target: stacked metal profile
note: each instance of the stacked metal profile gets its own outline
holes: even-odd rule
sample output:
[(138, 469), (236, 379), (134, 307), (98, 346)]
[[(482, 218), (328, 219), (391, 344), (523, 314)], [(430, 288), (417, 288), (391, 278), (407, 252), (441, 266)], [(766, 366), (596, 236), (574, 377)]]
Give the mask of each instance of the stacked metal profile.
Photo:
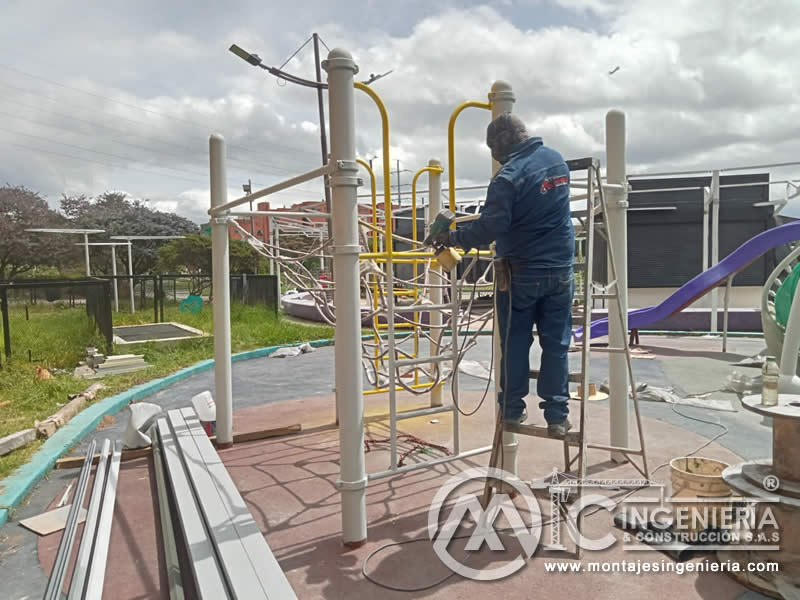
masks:
[[(167, 417), (159, 419), (153, 448), (160, 517), (171, 599), (179, 599), (189, 595), (191, 585), (199, 598), (295, 599), (296, 596), (234, 483), (203, 428), (193, 408), (169, 411)], [(187, 556), (190, 572), (181, 574), (178, 555)]]
[[(100, 454), (84, 527), (68, 593), (68, 600), (101, 598), (104, 582), (121, 455), (122, 442), (116, 442), (111, 453), (111, 440), (105, 439)], [(44, 595), (45, 600), (60, 598), (63, 585), (74, 543), (81, 509), (88, 489), (96, 442), (92, 440), (78, 478), (78, 482), (54, 564)]]

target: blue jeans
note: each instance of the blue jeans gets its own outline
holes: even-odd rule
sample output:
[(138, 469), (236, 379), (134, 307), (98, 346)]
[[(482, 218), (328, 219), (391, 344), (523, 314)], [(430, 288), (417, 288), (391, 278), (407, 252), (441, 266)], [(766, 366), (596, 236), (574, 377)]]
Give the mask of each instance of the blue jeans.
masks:
[[(568, 415), (569, 381), (568, 350), (570, 345), (572, 320), (571, 309), (574, 290), (574, 279), (571, 267), (551, 269), (517, 265), (511, 272), (511, 310), (509, 316), (509, 292), (497, 292), (497, 306), (502, 352), (500, 380), (501, 388), (498, 399), (502, 411), (505, 394), (505, 418), (519, 418), (526, 406), (524, 398), (529, 392), (530, 373), (529, 354), (533, 339), (533, 329), (536, 325), (542, 352), (540, 375), (537, 382), (537, 394), (542, 400), (539, 405), (548, 424), (561, 424)], [(505, 380), (507, 374), (508, 386)]]

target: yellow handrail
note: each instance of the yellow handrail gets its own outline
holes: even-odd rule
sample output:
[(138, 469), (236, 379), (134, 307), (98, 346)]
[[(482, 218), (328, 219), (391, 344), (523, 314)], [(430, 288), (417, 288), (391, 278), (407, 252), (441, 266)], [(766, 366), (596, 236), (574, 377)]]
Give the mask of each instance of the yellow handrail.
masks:
[[(372, 236), (372, 248), (373, 252), (378, 252), (378, 233), (380, 230), (377, 226), (377, 210), (376, 187), (376, 179), (373, 171), (370, 165), (366, 161), (357, 158), (356, 161), (366, 169), (370, 177), (371, 189), (372, 213), (372, 223), (373, 227)], [(373, 318), (373, 322), (376, 328), (379, 322), (377, 311), (378, 305), (378, 281), (376, 276), (373, 275), (369, 277), (372, 281), (372, 298), (373, 310), (376, 314)], [(378, 371), (380, 366), (378, 342), (379, 338), (376, 332), (373, 339), (375, 343), (375, 357), (374, 361), (376, 371)]]
[(360, 82), (354, 82), (355, 88), (365, 92), (374, 102), (379, 110), (382, 126), (383, 169), (384, 199), (386, 249), (390, 257), (393, 251), (392, 236), (392, 216), (390, 170), (390, 157), (389, 153), (390, 143), (390, 133), (388, 116), (385, 105), (379, 95), (371, 88), (367, 85)]
[[(491, 103), (476, 101), (467, 101), (458, 106), (453, 112), (450, 118), (448, 128), (448, 161), (449, 195), (449, 207), (451, 211), (456, 212), (455, 195), (455, 142), (454, 137), (456, 120), (459, 115), (464, 109), (472, 107), (490, 110), (492, 109)], [(455, 222), (451, 227), (455, 230)]]
[[(377, 210), (376, 187), (376, 180), (374, 172), (370, 166), (366, 161), (357, 158), (356, 161), (366, 169), (370, 177), (371, 189), (372, 215), (372, 224), (377, 230)], [(372, 248), (373, 252), (378, 252), (378, 240), (377, 231), (372, 231)]]

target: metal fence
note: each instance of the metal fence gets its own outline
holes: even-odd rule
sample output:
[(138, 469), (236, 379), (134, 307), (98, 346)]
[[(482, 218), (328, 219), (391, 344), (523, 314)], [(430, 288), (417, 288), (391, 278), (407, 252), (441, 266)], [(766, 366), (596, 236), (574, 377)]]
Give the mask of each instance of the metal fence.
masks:
[(89, 278), (85, 279), (40, 280), (18, 280), (0, 283), (0, 308), (3, 336), (4, 355), (8, 360), (12, 355), (12, 313), (27, 321), (40, 315), (43, 308), (51, 307), (55, 310), (85, 307), (86, 314), (105, 340), (107, 352), (111, 354), (113, 339), (112, 302), (112, 291), (111, 282), (105, 279)]

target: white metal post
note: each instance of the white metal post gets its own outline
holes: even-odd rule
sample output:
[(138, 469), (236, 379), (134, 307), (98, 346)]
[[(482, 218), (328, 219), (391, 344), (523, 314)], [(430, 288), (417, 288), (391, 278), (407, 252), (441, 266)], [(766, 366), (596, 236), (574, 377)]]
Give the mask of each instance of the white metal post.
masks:
[(702, 272), (708, 270), (709, 266), (709, 209), (711, 201), (711, 192), (709, 188), (704, 188), (703, 193), (704, 197), (703, 202), (703, 221), (702, 244)]
[(112, 262), (113, 288), (114, 295), (115, 311), (119, 313), (119, 305), (118, 288), (117, 273), (116, 254), (114, 245), (111, 246)]
[[(280, 255), (280, 226), (276, 223), (275, 232), (275, 255), (279, 257)], [(279, 260), (276, 260), (276, 269), (278, 293), (280, 299), (282, 289), (281, 286), (281, 264)]]
[[(515, 97), (511, 85), (507, 82), (499, 80), (492, 85), (489, 100), (492, 106), (492, 121), (503, 113), (512, 113)], [(513, 475), (517, 475), (517, 461), (518, 439), (517, 434), (503, 431), (503, 470)], [(499, 322), (497, 316), (497, 306), (495, 297), (493, 329), (494, 363), (493, 367), (494, 377), (494, 396), (498, 399), (498, 393), (501, 389), (499, 384), (501, 377), (501, 360), (502, 350), (499, 331)], [(503, 166), (492, 158), (492, 176)]]
[(328, 74), (331, 151), (331, 161), (338, 167), (331, 176), (333, 217), (332, 222), (335, 281), (334, 303), (336, 308), (335, 355), (335, 384), (340, 436), (340, 477), (337, 485), (342, 497), (342, 526), (343, 542), (350, 546), (362, 544), (366, 539), (366, 496), (367, 476), (365, 471), (363, 419), (363, 391), (360, 338), (361, 330), (357, 188), (359, 183), (355, 147), (354, 75), (358, 70), (350, 54), (345, 50), (334, 48), (322, 65)]
[[(712, 222), (711, 227), (711, 266), (717, 265), (719, 258), (719, 217), (720, 203), (719, 170), (712, 171), (711, 192), (711, 203), (712, 211), (711, 218)], [(718, 329), (717, 319), (719, 302), (718, 293), (718, 286), (711, 289), (711, 323), (710, 329), (711, 333), (716, 333)]]
[[(267, 241), (270, 245), (274, 246), (274, 233), (273, 229), (274, 227), (272, 217), (268, 215), (268, 230)], [(275, 263), (274, 259), (270, 258), (269, 267), (269, 274), (274, 276), (274, 267)], [(273, 247), (270, 251), (270, 254), (274, 254), (275, 251)]]
[[(606, 141), (607, 183), (622, 185), (622, 193), (613, 195), (607, 206), (606, 222), (609, 239), (609, 274), (610, 272), (610, 254), (613, 247), (616, 270), (616, 299), (612, 298), (609, 303), (608, 313), (609, 323), (609, 346), (616, 348), (622, 348), (626, 342), (628, 297), (627, 276), (628, 271), (627, 248), (627, 189), (625, 156), (626, 150), (626, 128), (624, 111), (612, 110), (606, 114)], [(609, 353), (610, 439), (610, 445), (620, 447), (628, 447), (629, 433), (629, 408), (628, 395), (629, 389), (626, 354), (619, 352)], [(626, 462), (626, 457), (620, 453), (612, 453), (611, 458), (616, 462)], [(620, 311), (623, 318), (620, 323)]]
[(319, 251), (320, 259), (320, 276), (324, 271), (325, 267), (324, 258), (324, 232), (320, 231), (319, 237), (320, 245), (320, 253)]
[[(219, 216), (211, 216), (212, 254), (213, 316), (215, 394), (217, 425), (216, 423), (217, 446), (221, 448), (230, 447), (233, 443), (232, 420), (232, 373), (231, 350), (230, 310), (229, 236), (227, 218)], [(210, 175), (210, 203), (212, 209), (227, 203), (226, 152), (224, 138), (214, 133), (209, 139)]]
[[(426, 223), (430, 223), (431, 217), (438, 214), (441, 209), (441, 172), (428, 171), (428, 191), (429, 199)], [(437, 309), (429, 312), (429, 318), (431, 337), (429, 355), (437, 357), (440, 353), (440, 348), (442, 331), (441, 327), (442, 319), (441, 311)], [(431, 264), (429, 277), (432, 284), (430, 291), (430, 301), (437, 306), (442, 305), (443, 291), (442, 285), (443, 281), (441, 276), (442, 270), (438, 262), (434, 260)], [(438, 385), (431, 390), (430, 403), (432, 407), (443, 406), (442, 386)], [(441, 168), (441, 162), (436, 159), (430, 159), (427, 166)], [(431, 370), (444, 368), (442, 364), (431, 363)]]
[(91, 277), (90, 263), (88, 234), (84, 233), (83, 235), (84, 239), (84, 250), (85, 266), (86, 276)]
[(134, 281), (134, 272), (132, 256), (132, 241), (128, 240), (127, 244), (128, 262), (129, 285), (130, 303), (130, 307), (131, 313), (135, 313), (135, 304)]

